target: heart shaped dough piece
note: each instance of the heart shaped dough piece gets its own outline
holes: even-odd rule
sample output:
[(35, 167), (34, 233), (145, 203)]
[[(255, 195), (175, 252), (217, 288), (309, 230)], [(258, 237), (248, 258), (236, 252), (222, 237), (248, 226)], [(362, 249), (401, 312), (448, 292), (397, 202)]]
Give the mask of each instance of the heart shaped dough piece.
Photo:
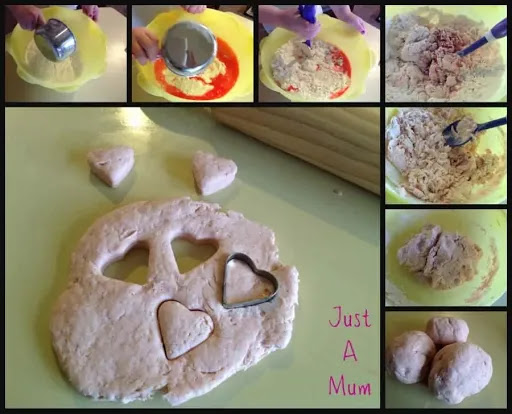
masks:
[(124, 180), (134, 166), (134, 150), (127, 146), (117, 146), (117, 147), (97, 149), (89, 152), (87, 157), (90, 168), (94, 174), (108, 185), (115, 188)]
[(237, 166), (234, 161), (216, 156), (215, 155), (199, 151), (194, 155), (193, 162), (193, 173), (196, 184), (201, 194), (207, 196), (227, 187), (232, 183), (235, 178), (237, 171)]
[(207, 313), (200, 311), (192, 311), (188, 309), (180, 303), (175, 301), (166, 301), (159, 306), (158, 313), (158, 320), (167, 358), (171, 360), (183, 355), (203, 342), (208, 338), (213, 330), (213, 322), (211, 318)]

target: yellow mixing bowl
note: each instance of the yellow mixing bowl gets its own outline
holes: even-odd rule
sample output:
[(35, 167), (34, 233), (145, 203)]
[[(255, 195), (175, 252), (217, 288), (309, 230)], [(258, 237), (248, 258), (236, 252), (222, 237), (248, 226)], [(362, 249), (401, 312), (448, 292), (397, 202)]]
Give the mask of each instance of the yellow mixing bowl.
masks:
[[(386, 180), (385, 185), (386, 202), (389, 204), (430, 204), (410, 194), (403, 194), (400, 184), (402, 177), (398, 169), (386, 158), (385, 163)], [(475, 185), (472, 194), (467, 203), (480, 204), (499, 204), (505, 202), (507, 198), (507, 172), (504, 173), (496, 183), (481, 185)], [(483, 152), (487, 149), (490, 149), (492, 153), (501, 156), (507, 154), (507, 125), (490, 129), (483, 132), (478, 139), (477, 152)], [(506, 108), (463, 108), (465, 112), (469, 113), (477, 123), (481, 123), (507, 116), (507, 112)], [(391, 118), (397, 114), (398, 108), (386, 108), (386, 124), (389, 124)]]
[[(399, 291), (405, 298), (408, 304), (432, 306), (488, 306), (494, 303), (506, 291), (507, 281), (507, 218), (505, 210), (386, 210), (386, 277), (387, 281), (386, 292), (387, 299), (393, 304), (397, 304), (396, 295), (391, 296), (392, 291)], [(475, 278), (453, 289), (447, 290), (436, 290), (419, 281), (417, 277), (398, 262), (397, 255), (399, 249), (426, 224), (433, 224), (440, 225), (444, 231), (455, 232), (468, 237), (478, 245), (483, 251), (483, 256), (479, 262)], [(388, 284), (393, 284), (393, 290)], [(493, 272), (497, 265), (497, 270)]]
[[(376, 63), (376, 55), (369, 47), (364, 37), (351, 26), (339, 20), (326, 15), (321, 15), (317, 17), (321, 25), (321, 30), (316, 38), (331, 44), (343, 51), (348, 58), (351, 66), (351, 82), (349, 87), (339, 98), (326, 100), (330, 102), (343, 101), (353, 99), (364, 93), (366, 86), (366, 81), (369, 72)], [(289, 40), (296, 37), (295, 33), (281, 28), (277, 28), (260, 42), (260, 79), (265, 86), (281, 94), (290, 100), (296, 102), (307, 101), (312, 102), (311, 98), (302, 98), (299, 94), (286, 91), (279, 87), (272, 75), (271, 63), (276, 51)]]
[[(157, 15), (147, 27), (158, 37), (161, 46), (164, 37), (170, 27), (183, 20), (195, 21), (209, 28), (216, 36), (227, 42), (237, 57), (239, 68), (239, 76), (232, 89), (221, 98), (209, 100), (211, 102), (234, 101), (251, 93), (253, 89), (253, 37), (251, 31), (247, 28), (232, 15), (212, 9), (207, 9), (199, 14), (188, 13), (179, 7), (168, 12)], [(170, 101), (193, 102), (198, 101), (181, 98), (167, 93), (156, 80), (153, 63), (142, 64), (136, 63), (138, 70), (137, 81), (141, 88), (151, 95), (162, 97)]]
[[(53, 18), (60, 20), (68, 26), (75, 36), (77, 43), (77, 48), (75, 53), (64, 61), (56, 64), (43, 58), (41, 53), (35, 49), (34, 38), (34, 31), (24, 31), (18, 24), (6, 41), (6, 50), (10, 53), (17, 65), (17, 72), (20, 77), (27, 82), (38, 85), (61, 92), (72, 92), (78, 89), (89, 80), (100, 77), (106, 71), (106, 35), (96, 23), (79, 10), (73, 10), (63, 7), (52, 6), (41, 10), (46, 20)], [(72, 62), (74, 71), (66, 76), (55, 74), (61, 69)], [(29, 57), (29, 53), (35, 53), (42, 58), (37, 60), (38, 64), (34, 67), (34, 61)]]
[[(438, 5), (434, 6), (429, 5), (428, 8), (432, 8), (440, 11), (446, 14), (457, 15), (462, 15), (472, 20), (479, 22), (483, 22), (489, 30), (496, 24), (507, 17), (507, 5), (501, 5), (484, 6), (476, 5), (457, 6), (453, 5), (442, 6)], [(386, 28), (391, 18), (396, 15), (408, 13), (413, 13), (422, 16), (426, 15), (426, 6), (386, 6)], [(507, 98), (507, 71), (504, 71), (502, 77), (496, 81), (496, 89), (490, 92), (485, 101), (490, 102), (506, 102)], [(507, 62), (507, 36), (495, 41), (500, 45), (500, 53), (506, 68)]]

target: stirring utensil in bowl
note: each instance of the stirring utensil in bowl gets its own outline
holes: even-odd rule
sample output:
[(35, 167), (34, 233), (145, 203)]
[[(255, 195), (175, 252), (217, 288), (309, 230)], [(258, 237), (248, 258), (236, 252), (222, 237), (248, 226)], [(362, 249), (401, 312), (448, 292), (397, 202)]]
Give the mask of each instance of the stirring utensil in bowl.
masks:
[(180, 76), (190, 77), (199, 75), (212, 63), (217, 54), (217, 41), (215, 35), (205, 25), (190, 21), (182, 21), (172, 26), (168, 31), (164, 39), (161, 55), (169, 70)]
[[(299, 5), (298, 8), (299, 13), (302, 18), (312, 24), (316, 23), (317, 6), (315, 5)], [(306, 44), (310, 49), (311, 47), (311, 39), (305, 39), (307, 40), (303, 43)]]
[[(478, 124), (468, 118), (456, 121), (447, 126), (443, 131), (443, 135), (445, 139), (445, 143), (449, 146), (454, 147), (462, 146), (470, 141), (474, 138), (476, 133), (492, 128), (504, 125), (507, 123), (507, 117), (497, 119), (482, 124)], [(462, 121), (463, 125), (460, 125)]]
[(486, 44), (490, 43), (495, 40), (507, 36), (507, 17), (497, 24), (482, 37), (476, 41), (465, 48), (456, 53), (463, 58)]
[(66, 24), (57, 19), (51, 18), (42, 26), (36, 29), (34, 36), (34, 40), (36, 45), (43, 55), (49, 60), (55, 62), (63, 61), (72, 55), (76, 51), (77, 43), (75, 36)]

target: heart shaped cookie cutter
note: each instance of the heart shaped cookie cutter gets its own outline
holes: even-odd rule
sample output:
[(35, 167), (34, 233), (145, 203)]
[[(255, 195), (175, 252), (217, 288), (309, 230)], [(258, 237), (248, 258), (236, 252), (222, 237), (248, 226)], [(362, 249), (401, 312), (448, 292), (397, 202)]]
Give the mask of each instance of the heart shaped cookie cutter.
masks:
[[(253, 306), (265, 303), (271, 301), (278, 293), (279, 287), (279, 283), (276, 277), (272, 274), (264, 270), (258, 269), (250, 257), (242, 253), (233, 253), (227, 257), (225, 264), (222, 297), (222, 306), (226, 309), (233, 309)], [(248, 265), (252, 272), (258, 276), (263, 278), (271, 282), (274, 288), (274, 292), (266, 297), (246, 301), (231, 303), (227, 303), (225, 294), (226, 292), (226, 285), (228, 269), (228, 265), (231, 260), (235, 260), (243, 262)]]

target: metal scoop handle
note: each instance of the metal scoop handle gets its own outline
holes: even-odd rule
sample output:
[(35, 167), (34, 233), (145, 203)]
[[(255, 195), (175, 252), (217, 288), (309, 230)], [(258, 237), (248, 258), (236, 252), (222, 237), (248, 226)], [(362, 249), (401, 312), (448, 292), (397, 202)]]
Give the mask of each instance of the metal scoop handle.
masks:
[[(455, 135), (454, 137), (453, 130), (457, 130), (457, 125), (460, 121), (459, 120), (452, 123), (447, 127), (443, 131), (443, 135), (445, 136), (445, 140), (446, 144), (452, 147), (456, 147), (461, 146), (472, 140), (472, 137), (470, 137), (464, 141), (459, 140)], [(507, 117), (497, 119), (484, 123), (478, 124), (473, 133), (475, 133), (507, 124)]]

